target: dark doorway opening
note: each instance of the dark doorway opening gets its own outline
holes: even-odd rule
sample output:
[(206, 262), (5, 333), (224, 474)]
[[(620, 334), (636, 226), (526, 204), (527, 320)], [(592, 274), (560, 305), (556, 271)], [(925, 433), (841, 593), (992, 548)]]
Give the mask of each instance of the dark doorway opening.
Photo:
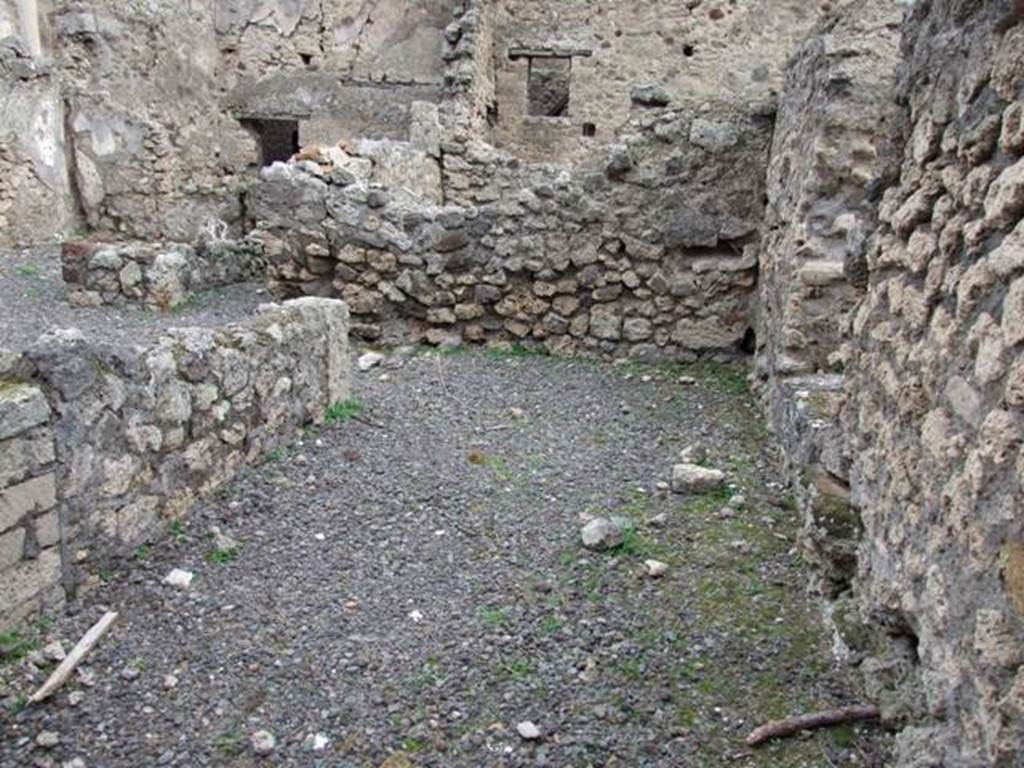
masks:
[(281, 119), (246, 118), (239, 120), (242, 126), (256, 136), (259, 143), (260, 155), (260, 166), (268, 166), (275, 162), (284, 162), (288, 160), (299, 151), (299, 124), (297, 120)]

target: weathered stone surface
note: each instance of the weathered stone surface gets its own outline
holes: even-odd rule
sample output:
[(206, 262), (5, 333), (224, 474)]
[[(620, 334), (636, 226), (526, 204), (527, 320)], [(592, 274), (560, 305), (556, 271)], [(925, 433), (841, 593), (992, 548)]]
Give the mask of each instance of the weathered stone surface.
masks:
[(623, 527), (616, 521), (601, 517), (597, 517), (588, 522), (581, 530), (580, 535), (583, 546), (589, 549), (601, 550), (614, 548), (622, 543), (624, 535)]
[(13, 382), (0, 381), (0, 440), (4, 440), (26, 431), (32, 427), (48, 422), (50, 415), (50, 409), (42, 392), (35, 386)]
[(726, 476), (721, 470), (703, 467), (698, 465), (685, 463), (673, 466), (671, 481), (671, 487), (674, 492), (696, 494), (705, 493), (721, 487), (725, 484)]
[(36, 511), (45, 511), (53, 508), (56, 503), (56, 486), (53, 472), (42, 476), (30, 479), (4, 489), (0, 490), (0, 531), (5, 530), (17, 524)]

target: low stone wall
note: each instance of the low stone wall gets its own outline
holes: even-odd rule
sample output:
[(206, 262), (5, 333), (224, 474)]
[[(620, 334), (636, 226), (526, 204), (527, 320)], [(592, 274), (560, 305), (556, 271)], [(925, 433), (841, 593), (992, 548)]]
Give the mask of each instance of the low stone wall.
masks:
[[(698, 353), (736, 353), (749, 333), (756, 272), (754, 241), (761, 204), (755, 175), (768, 141), (751, 120), (721, 127), (710, 139), (698, 131), (700, 123), (670, 116), (649, 122), (634, 146), (623, 146), (607, 168), (576, 178), (556, 166), (521, 168), (488, 150), (490, 166), (503, 168), (488, 179), (494, 190), (482, 204), (434, 206), (406, 194), (301, 165), (278, 164), (265, 170), (245, 201), (253, 222), (252, 238), (262, 242), (273, 289), (280, 295), (341, 296), (358, 320), (352, 329), (366, 339), (447, 341), (534, 340), (555, 352), (595, 352), (646, 359), (693, 359)], [(701, 160), (709, 165), (699, 175), (715, 172), (721, 185), (715, 193), (699, 192), (700, 181), (688, 174)], [(677, 162), (675, 182), (660, 177), (674, 142), (685, 142), (688, 154)]]
[(60, 534), (57, 507), (54, 435), (51, 426), (51, 408), (42, 390), (36, 385), (0, 376), (0, 584), (0, 628), (42, 607), (59, 603), (64, 596), (60, 586), (61, 575)]
[(65, 242), (61, 251), (62, 270), (70, 302), (78, 306), (121, 305), (129, 302), (142, 304), (161, 311), (166, 311), (184, 304), (195, 292), (261, 277), (265, 271), (255, 248), (243, 240), (202, 243), (194, 247), (179, 243), (109, 243), (94, 241)]
[[(6, 367), (19, 370), (20, 381), (0, 381), (0, 574), (16, 587), (0, 595), (0, 626), (7, 625), (60, 592), (60, 581), (70, 597), (80, 585), (94, 581), (105, 560), (128, 552), (164, 521), (183, 515), (198, 499), (225, 485), (242, 465), (292, 441), (304, 425), (321, 422), (330, 405), (348, 398), (348, 310), (341, 301), (308, 298), (263, 306), (253, 321), (220, 329), (187, 328), (171, 331), (146, 348), (122, 348), (87, 339), (75, 329), (57, 331), (41, 338), (22, 358)], [(63, 538), (63, 558), (56, 543)]]

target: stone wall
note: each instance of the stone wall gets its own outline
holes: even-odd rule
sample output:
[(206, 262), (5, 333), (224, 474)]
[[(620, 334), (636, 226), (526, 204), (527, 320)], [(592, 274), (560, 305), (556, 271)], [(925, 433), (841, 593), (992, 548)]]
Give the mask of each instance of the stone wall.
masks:
[(7, 373), (0, 375), (0, 581), (4, 586), (0, 593), (0, 629), (45, 606), (52, 607), (62, 601), (60, 538), (56, 496), (54, 435), (51, 426), (51, 408), (39, 386), (13, 378), (12, 356), (1, 353), (0, 372), (7, 368)]
[(574, 175), (556, 166), (527, 165), (479, 141), (445, 143), (444, 161), (447, 181), (459, 179), (466, 205), (433, 206), (394, 189), (383, 188), (316, 164), (274, 165), (245, 199), (257, 239), (263, 242), (273, 286), (281, 295), (341, 295), (359, 320), (353, 328), (367, 339), (533, 339), (556, 351), (586, 350), (651, 359), (691, 359), (695, 353), (735, 352), (749, 340), (756, 265), (756, 233), (762, 210), (763, 170), (771, 123), (759, 114), (717, 112), (716, 120), (660, 108), (637, 120), (601, 169)]
[[(681, 2), (676, 0), (624, 3), (619, 0), (562, 0), (510, 0), (496, 4), (492, 54), (496, 81), (494, 144), (528, 160), (576, 163), (616, 142), (618, 131), (638, 109), (667, 103), (696, 110), (706, 102), (735, 108), (775, 99), (788, 56), (806, 36), (822, 12), (821, 4), (783, 3), (772, 0)], [(531, 116), (527, 97), (532, 70), (534, 79), (544, 72), (545, 62), (569, 69), (568, 102), (561, 117)], [(583, 132), (586, 125), (594, 126), (592, 136)], [(657, 86), (644, 92), (637, 86)]]
[(0, 595), (0, 626), (7, 626), (22, 615), (94, 581), (107, 559), (127, 553), (163, 522), (184, 515), (199, 498), (224, 486), (241, 466), (291, 442), (305, 425), (322, 422), (328, 407), (349, 397), (348, 312), (343, 302), (308, 297), (278, 305), (265, 305), (251, 322), (218, 330), (194, 328), (170, 331), (149, 347), (120, 347), (88, 339), (74, 328), (45, 335), (22, 356), (0, 354), (0, 572), (13, 587)]
[(764, 345), (760, 359), (766, 375), (772, 377), (834, 370), (830, 357), (839, 349), (845, 318), (854, 302), (858, 268), (868, 236), (875, 227), (875, 209), (884, 189), (897, 175), (902, 141), (903, 115), (894, 98), (902, 8), (889, 0), (874, 0), (830, 21), (801, 48), (790, 64), (779, 109), (768, 172), (767, 191), (768, 200), (760, 254), (759, 337)]
[(888, 628), (890, 636), (909, 638), (921, 700), (921, 723), (900, 736), (901, 766), (1018, 766), (1024, 735), (1024, 408), (1024, 9), (1019, 2), (968, 3), (954, 0), (915, 4), (905, 27), (905, 70), (900, 92), (913, 126), (897, 184), (885, 192), (879, 211), (881, 223), (867, 252), (868, 289), (856, 312), (846, 356), (847, 400), (842, 423), (853, 439), (852, 500), (862, 511), (865, 532), (859, 556), (858, 593), (866, 618)]
[(68, 241), (63, 244), (61, 255), (63, 276), (68, 292), (68, 301), (77, 306), (122, 305), (126, 303), (142, 304), (156, 310), (167, 311), (182, 305), (198, 292), (264, 276), (264, 266), (245, 240), (237, 241), (201, 242), (195, 247), (178, 244), (150, 243), (107, 243), (100, 241)]
[[(0, 44), (0, 108), (13, 119), (0, 134), (0, 244), (39, 242), (68, 233), (80, 224), (129, 237), (191, 241), (203, 235), (237, 235), (242, 215), (239, 196), (261, 162), (261, 137), (252, 120), (285, 117), (297, 124), (300, 143), (331, 143), (363, 137), (407, 140), (415, 101), (437, 102), (441, 90), (443, 29), (451, 18), (451, 3), (444, 0), (376, 0), (192, 2), (185, 13), (177, 0), (70, 0), (53, 8), (40, 3), (43, 52), (33, 58), (16, 36)], [(22, 28), (12, 0), (3, 0), (0, 28), (16, 35)]]
[[(49, 241), (74, 227), (78, 214), (66, 157), (67, 147), (63, 105), (58, 81), (50, 67), (42, 62), (32, 58), (26, 45), (17, 37), (0, 34), (0, 115), (4, 116), (0, 129), (0, 247)], [(16, 19), (12, 6), (8, 7), (9, 21)]]

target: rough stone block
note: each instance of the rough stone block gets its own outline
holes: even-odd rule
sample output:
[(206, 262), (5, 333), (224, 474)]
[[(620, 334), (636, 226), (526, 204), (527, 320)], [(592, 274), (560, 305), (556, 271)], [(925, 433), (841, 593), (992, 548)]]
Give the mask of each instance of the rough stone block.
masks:
[(59, 585), (61, 572), (60, 551), (55, 547), (41, 552), (37, 558), (20, 562), (3, 573), (4, 589), (0, 591), (0, 617), (6, 617), (16, 612), (20, 606)]
[(24, 527), (18, 527), (4, 534), (0, 535), (0, 569), (8, 568), (21, 560), (23, 555), (26, 533)]
[(19, 482), (32, 472), (54, 461), (54, 445), (50, 431), (38, 431), (0, 442), (0, 488)]
[(35, 522), (36, 540), (38, 545), (45, 548), (56, 545), (60, 539), (59, 518), (57, 510), (52, 510), (38, 517)]
[(47, 422), (50, 416), (50, 408), (41, 390), (32, 385), (10, 382), (0, 382), (0, 440), (11, 437), (31, 428)]
[(673, 467), (671, 486), (672, 490), (677, 493), (705, 493), (721, 487), (725, 482), (725, 476), (723, 472), (716, 469), (707, 468), (697, 465), (684, 463)]
[(13, 527), (35, 510), (44, 511), (51, 509), (56, 505), (56, 494), (55, 477), (52, 472), (0, 491), (0, 531)]

